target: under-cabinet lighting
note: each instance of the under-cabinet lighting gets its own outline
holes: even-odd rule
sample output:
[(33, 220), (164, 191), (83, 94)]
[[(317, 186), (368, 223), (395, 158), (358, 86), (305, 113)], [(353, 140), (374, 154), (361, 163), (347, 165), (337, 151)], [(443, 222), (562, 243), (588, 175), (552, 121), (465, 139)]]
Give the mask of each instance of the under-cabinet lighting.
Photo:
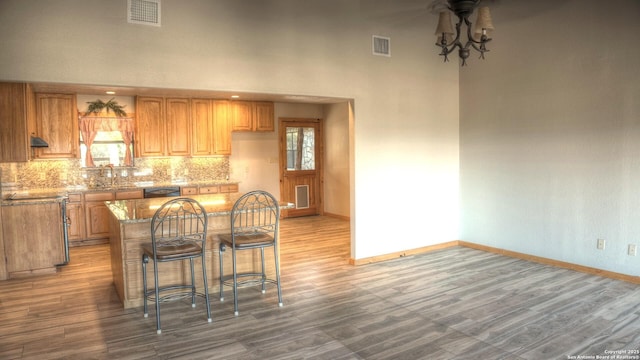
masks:
[(106, 91), (105, 93), (109, 95), (114, 95), (117, 93), (114, 91)]
[(239, 95), (233, 95), (230, 97), (236, 99), (240, 97)]

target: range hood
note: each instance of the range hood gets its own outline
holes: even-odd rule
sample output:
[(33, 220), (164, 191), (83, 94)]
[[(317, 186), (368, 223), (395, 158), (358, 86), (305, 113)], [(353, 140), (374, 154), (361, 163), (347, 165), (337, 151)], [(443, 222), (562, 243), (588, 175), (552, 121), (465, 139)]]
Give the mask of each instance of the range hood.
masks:
[(32, 136), (31, 135), (30, 146), (33, 148), (38, 148), (49, 147), (48, 143), (41, 138), (40, 137)]

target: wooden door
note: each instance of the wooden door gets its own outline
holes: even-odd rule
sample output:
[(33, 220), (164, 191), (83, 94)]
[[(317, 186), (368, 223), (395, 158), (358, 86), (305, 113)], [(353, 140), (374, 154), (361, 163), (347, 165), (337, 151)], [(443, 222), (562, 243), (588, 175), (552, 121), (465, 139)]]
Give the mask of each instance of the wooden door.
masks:
[(4, 240), (7, 272), (10, 278), (12, 273), (32, 274), (42, 270), (49, 269), (54, 270), (56, 265), (64, 262), (65, 258), (63, 242), (61, 207), (60, 203), (36, 203), (31, 204), (12, 206), (6, 206), (2, 208), (3, 225), (2, 229)]
[(108, 239), (110, 234), (109, 221), (110, 211), (104, 203), (105, 202), (89, 202), (85, 203), (86, 211), (87, 239)]
[(167, 145), (167, 155), (174, 156), (187, 156), (191, 154), (190, 135), (190, 103), (189, 99), (183, 98), (168, 98), (165, 100), (166, 106)]
[(230, 103), (232, 122), (232, 131), (253, 131), (253, 109), (252, 102), (246, 101), (233, 101)]
[(138, 97), (136, 100), (136, 122), (135, 141), (137, 153), (136, 156), (144, 157), (151, 156), (162, 156), (166, 155), (165, 142), (166, 132), (164, 111), (164, 99), (153, 97)]
[(76, 96), (68, 94), (52, 94), (38, 93), (36, 96), (36, 135), (42, 138), (48, 143), (49, 147), (36, 149), (36, 158), (45, 159), (76, 158), (79, 157), (79, 131), (76, 101)]
[(213, 108), (214, 140), (214, 153), (217, 155), (231, 155), (231, 117), (229, 116), (230, 108), (229, 101), (223, 100), (213, 100), (212, 103)]
[(213, 155), (213, 145), (211, 139), (213, 139), (213, 115), (211, 111), (211, 100), (205, 99), (191, 99), (191, 155)]
[(253, 129), (255, 131), (274, 131), (274, 102), (254, 102)]
[(280, 119), (279, 126), (280, 168), (281, 200), (294, 203), (296, 208), (283, 211), (283, 216), (290, 217), (323, 214), (322, 173), (323, 145), (322, 124), (321, 119)]
[(66, 207), (68, 224), (67, 225), (68, 235), (70, 246), (74, 246), (83, 240), (85, 236), (84, 228), (85, 216), (84, 209), (81, 203), (73, 203), (69, 202)]
[(33, 101), (33, 98), (28, 96), (30, 88), (27, 84), (21, 83), (0, 83), (0, 162), (24, 162), (28, 161), (30, 157), (29, 137), (27, 127), (29, 111), (28, 101)]
[[(92, 240), (108, 240), (110, 233), (110, 211), (103, 201), (110, 201), (114, 200), (114, 192), (92, 192), (90, 193), (85, 193), (85, 209), (86, 231), (87, 239)], [(88, 243), (99, 243), (104, 241), (85, 242)]]

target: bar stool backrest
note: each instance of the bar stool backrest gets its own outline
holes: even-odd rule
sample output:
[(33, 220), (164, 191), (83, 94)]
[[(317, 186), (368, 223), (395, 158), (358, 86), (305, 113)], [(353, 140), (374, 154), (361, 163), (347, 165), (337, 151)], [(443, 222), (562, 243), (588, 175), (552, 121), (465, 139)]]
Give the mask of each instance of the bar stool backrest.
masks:
[(245, 194), (237, 200), (232, 209), (231, 223), (233, 235), (257, 235), (261, 234), (273, 236), (275, 241), (278, 233), (280, 210), (278, 202), (270, 193), (261, 190), (257, 190)]

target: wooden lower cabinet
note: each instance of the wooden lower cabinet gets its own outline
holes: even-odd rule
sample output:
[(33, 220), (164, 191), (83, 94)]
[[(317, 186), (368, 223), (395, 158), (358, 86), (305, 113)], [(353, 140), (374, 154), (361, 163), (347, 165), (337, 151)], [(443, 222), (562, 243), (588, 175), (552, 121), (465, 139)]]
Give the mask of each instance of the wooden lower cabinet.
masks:
[(56, 266), (65, 263), (65, 255), (61, 204), (56, 202), (50, 203), (38, 203), (9, 206), (2, 206), (1, 212), (2, 222), (1, 230), (4, 243), (4, 257), (0, 266), (5, 266), (4, 271), (0, 271), (0, 276), (3, 272), (6, 277), (10, 278), (56, 272)]
[(108, 242), (109, 234), (109, 210), (103, 201), (111, 201), (115, 199), (113, 192), (109, 191), (110, 192), (103, 192), (85, 193), (85, 211), (86, 233), (86, 239), (85, 243), (104, 243)]
[(97, 192), (85, 193), (84, 198), (85, 217), (86, 231), (86, 235), (84, 239), (75, 242), (76, 247), (78, 244), (87, 245), (105, 243), (109, 243), (110, 232), (109, 223), (110, 211), (104, 202), (116, 200), (139, 199), (143, 198), (143, 190), (137, 189), (135, 190), (126, 190)]
[(84, 240), (86, 236), (85, 227), (85, 217), (84, 208), (82, 200), (82, 194), (69, 194), (69, 199), (66, 207), (67, 227), (69, 242), (69, 246), (76, 246)]

